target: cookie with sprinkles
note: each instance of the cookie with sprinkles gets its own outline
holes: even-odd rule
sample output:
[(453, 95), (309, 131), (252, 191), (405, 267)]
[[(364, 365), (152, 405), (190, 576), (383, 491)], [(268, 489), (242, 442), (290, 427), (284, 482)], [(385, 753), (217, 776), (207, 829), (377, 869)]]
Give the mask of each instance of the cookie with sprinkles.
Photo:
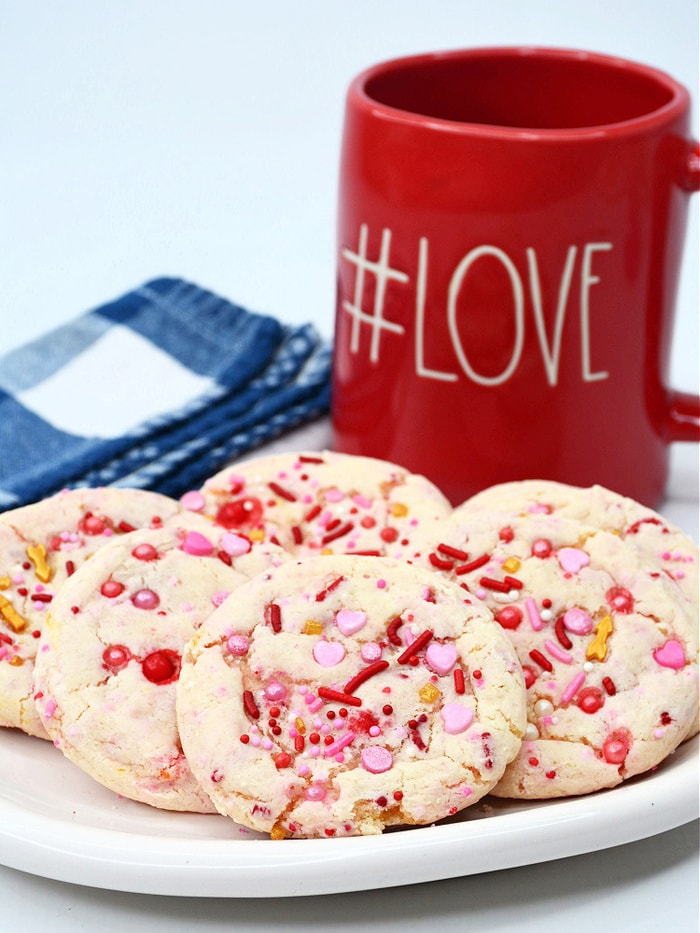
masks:
[(518, 652), (527, 685), (528, 725), (522, 748), (493, 793), (501, 797), (544, 798), (582, 794), (614, 786), (659, 764), (686, 738), (698, 716), (698, 614), (675, 583), (645, 559), (642, 552), (625, 537), (555, 515), (533, 514), (524, 517), (498, 512), (460, 512), (446, 527), (427, 560), (438, 574), (461, 582), (467, 591), (486, 601)]
[(658, 562), (660, 569), (677, 583), (691, 602), (698, 608), (700, 579), (698, 570), (700, 554), (698, 547), (692, 538), (655, 511), (630, 498), (598, 485), (590, 487), (579, 487), (547, 480), (526, 480), (500, 484), (484, 490), (469, 499), (455, 510), (458, 519), (477, 510), (500, 511), (516, 514), (550, 514), (581, 521), (606, 531), (618, 534), (640, 549), (646, 556)]
[(349, 553), (410, 559), (420, 551), (423, 531), (428, 525), (452, 513), (451, 505), (439, 489), (427, 479), (392, 463), (376, 459), (324, 451), (275, 454), (242, 462), (217, 474), (206, 482), (201, 491), (186, 494), (182, 503), (209, 516), (224, 527), (243, 531), (255, 540), (267, 540), (277, 543), (296, 556)]
[(20, 729), (31, 735), (47, 739), (47, 734), (38, 716), (32, 697), (34, 662), (46, 615), (63, 584), (82, 564), (104, 545), (138, 528), (159, 527), (165, 521), (183, 510), (176, 501), (152, 492), (128, 489), (98, 488), (60, 492), (39, 502), (0, 514), (0, 726)]
[(45, 728), (64, 755), (99, 782), (122, 796), (164, 809), (209, 812), (215, 809), (192, 775), (179, 743), (175, 710), (175, 692), (184, 645), (202, 623), (243, 582), (289, 556), (274, 546), (259, 545), (216, 527), (199, 516), (183, 514), (156, 530), (135, 531), (104, 547), (67, 580), (51, 606), (35, 665), (35, 702)]
[(521, 670), (511, 643), (485, 606), (451, 582), (392, 559), (345, 556), (312, 557), (283, 565), (247, 583), (204, 624), (187, 647), (177, 691), (178, 722), (184, 749), (193, 770), (221, 813), (250, 828), (270, 833), (273, 839), (378, 834), (389, 825), (426, 824), (463, 810), (489, 792), (519, 749), (525, 725), (525, 697)]

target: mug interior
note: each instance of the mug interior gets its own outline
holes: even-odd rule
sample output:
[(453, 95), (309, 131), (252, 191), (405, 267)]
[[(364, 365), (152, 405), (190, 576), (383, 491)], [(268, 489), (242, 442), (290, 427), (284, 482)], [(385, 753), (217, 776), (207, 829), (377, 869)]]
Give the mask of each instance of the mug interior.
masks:
[(455, 122), (506, 127), (540, 129), (573, 129), (614, 124), (637, 119), (661, 109), (672, 101), (674, 94), (672, 81), (665, 83), (652, 71), (631, 64), (574, 53), (568, 56), (527, 51), (506, 51), (480, 54), (428, 56), (391, 63), (369, 75), (363, 87), (367, 96), (377, 103), (411, 113)]

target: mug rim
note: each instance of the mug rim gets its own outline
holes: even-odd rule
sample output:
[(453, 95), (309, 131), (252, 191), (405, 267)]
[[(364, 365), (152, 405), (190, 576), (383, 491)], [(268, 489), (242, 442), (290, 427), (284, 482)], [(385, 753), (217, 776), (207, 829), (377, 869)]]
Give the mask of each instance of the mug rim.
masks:
[[(397, 57), (376, 63), (360, 72), (350, 83), (347, 94), (348, 102), (356, 104), (374, 115), (400, 123), (453, 133), (465, 133), (489, 137), (500, 136), (512, 139), (576, 139), (617, 135), (648, 130), (664, 124), (680, 115), (690, 107), (690, 94), (687, 88), (666, 72), (653, 66), (617, 56), (580, 49), (526, 45), (508, 46), (480, 46), (451, 49)], [(617, 72), (633, 73), (669, 91), (669, 99), (661, 105), (645, 113), (623, 120), (586, 126), (563, 127), (559, 128), (511, 126), (495, 123), (462, 121), (406, 109), (378, 100), (367, 91), (368, 84), (376, 78), (408, 69), (415, 69), (434, 63), (456, 61), (496, 60), (500, 58), (513, 60), (531, 58), (569, 62), (590, 62)]]

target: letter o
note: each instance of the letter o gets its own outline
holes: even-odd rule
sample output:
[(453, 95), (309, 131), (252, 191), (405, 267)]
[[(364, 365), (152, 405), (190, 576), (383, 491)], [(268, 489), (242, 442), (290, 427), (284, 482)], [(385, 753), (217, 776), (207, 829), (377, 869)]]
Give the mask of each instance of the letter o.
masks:
[[(524, 293), (519, 274), (514, 264), (505, 252), (497, 247), (489, 245), (482, 245), (475, 248), (465, 255), (453, 272), (448, 289), (448, 325), (454, 349), (460, 364), (466, 375), (473, 381), (482, 385), (497, 385), (506, 382), (517, 367), (522, 351), (524, 340)], [(475, 371), (468, 360), (461, 342), (457, 326), (457, 300), (463, 281), (472, 265), (484, 256), (494, 256), (504, 267), (510, 279), (514, 301), (515, 327), (515, 341), (510, 361), (504, 370), (496, 376), (484, 376)]]

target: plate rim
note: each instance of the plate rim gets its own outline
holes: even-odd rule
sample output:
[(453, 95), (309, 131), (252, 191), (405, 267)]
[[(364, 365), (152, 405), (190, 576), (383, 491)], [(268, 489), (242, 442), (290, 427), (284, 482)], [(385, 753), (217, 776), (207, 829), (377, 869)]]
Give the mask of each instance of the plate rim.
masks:
[[(399, 886), (473, 875), (583, 854), (647, 838), (698, 819), (698, 735), (684, 744), (653, 773), (638, 776), (616, 787), (580, 797), (538, 801), (508, 811), (509, 802), (485, 798), (501, 811), (470, 820), (468, 807), (457, 820), (387, 832), (381, 835), (335, 839), (272, 840), (256, 838), (199, 838), (195, 836), (138, 833), (80, 822), (30, 809), (9, 797), (0, 780), (0, 864), (44, 878), (120, 892), (193, 897), (265, 898), (332, 894)], [(168, 811), (156, 811), (157, 819), (168, 820)], [(201, 815), (205, 819), (227, 819), (216, 815)]]

